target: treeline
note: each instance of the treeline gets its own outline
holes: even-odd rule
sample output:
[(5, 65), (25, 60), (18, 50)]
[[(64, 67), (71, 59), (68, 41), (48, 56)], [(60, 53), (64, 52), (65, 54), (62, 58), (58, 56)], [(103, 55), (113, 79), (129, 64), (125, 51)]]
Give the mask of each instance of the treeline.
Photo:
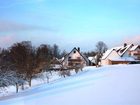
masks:
[(0, 49), (0, 87), (1, 89), (6, 87), (10, 85), (14, 85), (16, 86), (16, 90), (18, 93), (18, 88), (21, 84), (24, 89), (24, 83), (27, 82), (29, 83), (29, 86), (31, 86), (31, 80), (36, 76), (34, 75), (44, 70), (48, 70), (49, 67), (51, 62), (54, 57), (59, 58), (60, 58), (65, 55), (65, 51), (61, 53), (59, 48), (58, 45), (55, 44), (52, 46), (45, 44), (43, 44), (38, 47), (34, 47), (30, 41), (24, 41), (22, 42), (13, 44), (12, 46), (7, 49)]
[[(53, 59), (56, 58), (61, 58), (65, 56), (66, 52), (67, 51), (63, 51), (63, 53), (59, 48), (59, 46), (55, 44), (52, 46), (48, 44), (42, 44), (38, 47), (34, 47), (30, 41), (21, 41), (23, 42), (16, 43), (14, 44), (10, 47), (6, 49), (0, 49), (0, 89), (2, 89), (11, 85), (17, 86), (16, 87), (16, 92), (18, 92), (19, 88), (19, 86), (22, 86), (22, 89), (24, 89), (24, 84), (27, 83), (28, 83), (30, 87), (32, 82), (31, 82), (33, 78), (36, 78), (36, 74), (42, 72), (42, 70), (49, 72), (51, 63), (53, 63)], [(85, 55), (88, 56), (96, 56), (98, 57), (96, 59), (97, 65), (100, 60), (100, 59), (103, 54), (107, 49), (107, 47), (105, 43), (101, 41), (100, 41), (96, 44), (96, 48), (95, 51), (87, 52), (85, 52)], [(59, 73), (65, 77), (65, 75), (69, 75), (69, 72), (63, 71), (62, 73), (62, 71)], [(63, 66), (62, 67), (63, 69)]]

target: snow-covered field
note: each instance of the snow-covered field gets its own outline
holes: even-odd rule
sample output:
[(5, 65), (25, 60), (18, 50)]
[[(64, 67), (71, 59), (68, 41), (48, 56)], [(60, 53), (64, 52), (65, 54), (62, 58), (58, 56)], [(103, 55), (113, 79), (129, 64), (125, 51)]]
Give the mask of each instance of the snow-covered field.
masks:
[(22, 92), (17, 93), (19, 94), (14, 94), (0, 98), (0, 105), (140, 105), (140, 66), (139, 64), (137, 65), (119, 65), (102, 67), (98, 68), (92, 67), (88, 67), (84, 68), (84, 71), (66, 78), (61, 78), (51, 82), (48, 85), (48, 83), (36, 86)]

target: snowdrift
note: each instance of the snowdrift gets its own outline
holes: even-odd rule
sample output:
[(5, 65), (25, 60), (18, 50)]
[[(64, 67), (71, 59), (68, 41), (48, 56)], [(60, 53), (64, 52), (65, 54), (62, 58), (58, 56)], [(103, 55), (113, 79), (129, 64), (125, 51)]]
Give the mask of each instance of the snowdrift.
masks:
[(140, 105), (140, 66), (139, 64), (137, 65), (122, 65), (108, 66), (96, 68), (94, 67), (85, 67), (83, 71), (71, 76), (66, 78), (62, 78), (47, 84), (43, 84), (32, 88), (23, 92), (0, 98), (0, 105)]

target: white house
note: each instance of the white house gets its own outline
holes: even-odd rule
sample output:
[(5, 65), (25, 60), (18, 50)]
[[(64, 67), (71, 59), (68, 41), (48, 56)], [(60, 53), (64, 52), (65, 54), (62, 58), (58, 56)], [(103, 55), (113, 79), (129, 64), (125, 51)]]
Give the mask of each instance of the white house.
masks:
[(139, 59), (135, 59), (135, 57), (131, 55), (135, 52), (133, 51), (136, 50), (136, 46), (134, 50), (134, 46), (135, 45), (131, 44), (130, 45), (124, 44), (124, 46), (117, 47), (111, 48), (111, 49), (106, 51), (101, 60), (101, 65), (105, 65), (120, 64), (127, 64), (133, 62), (137, 62), (138, 60)]
[(80, 48), (79, 47), (77, 48), (73, 48), (71, 52), (65, 56), (62, 62), (62, 64), (65, 68), (69, 68), (79, 66), (77, 67), (83, 66), (81, 67), (88, 66), (89, 65), (89, 61), (87, 57), (80, 52)]
[(107, 50), (105, 54), (103, 56), (101, 60), (101, 65), (106, 65), (111, 64), (111, 59), (114, 58), (112, 59), (116, 58), (115, 59), (120, 57), (121, 56), (117, 53), (115, 49), (109, 49), (111, 50)]

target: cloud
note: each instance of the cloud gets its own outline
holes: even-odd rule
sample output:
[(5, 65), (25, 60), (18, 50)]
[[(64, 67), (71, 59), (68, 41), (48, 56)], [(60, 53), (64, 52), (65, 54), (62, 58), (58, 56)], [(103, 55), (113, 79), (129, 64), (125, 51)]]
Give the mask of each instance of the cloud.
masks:
[(140, 35), (137, 35), (133, 36), (125, 38), (123, 42), (125, 43), (132, 44), (130, 43), (136, 44), (140, 44)]
[(52, 31), (52, 29), (50, 28), (43, 27), (30, 25), (18, 23), (17, 22), (5, 21), (0, 21), (0, 32), (9, 32), (20, 31), (24, 31), (37, 30), (41, 30)]

